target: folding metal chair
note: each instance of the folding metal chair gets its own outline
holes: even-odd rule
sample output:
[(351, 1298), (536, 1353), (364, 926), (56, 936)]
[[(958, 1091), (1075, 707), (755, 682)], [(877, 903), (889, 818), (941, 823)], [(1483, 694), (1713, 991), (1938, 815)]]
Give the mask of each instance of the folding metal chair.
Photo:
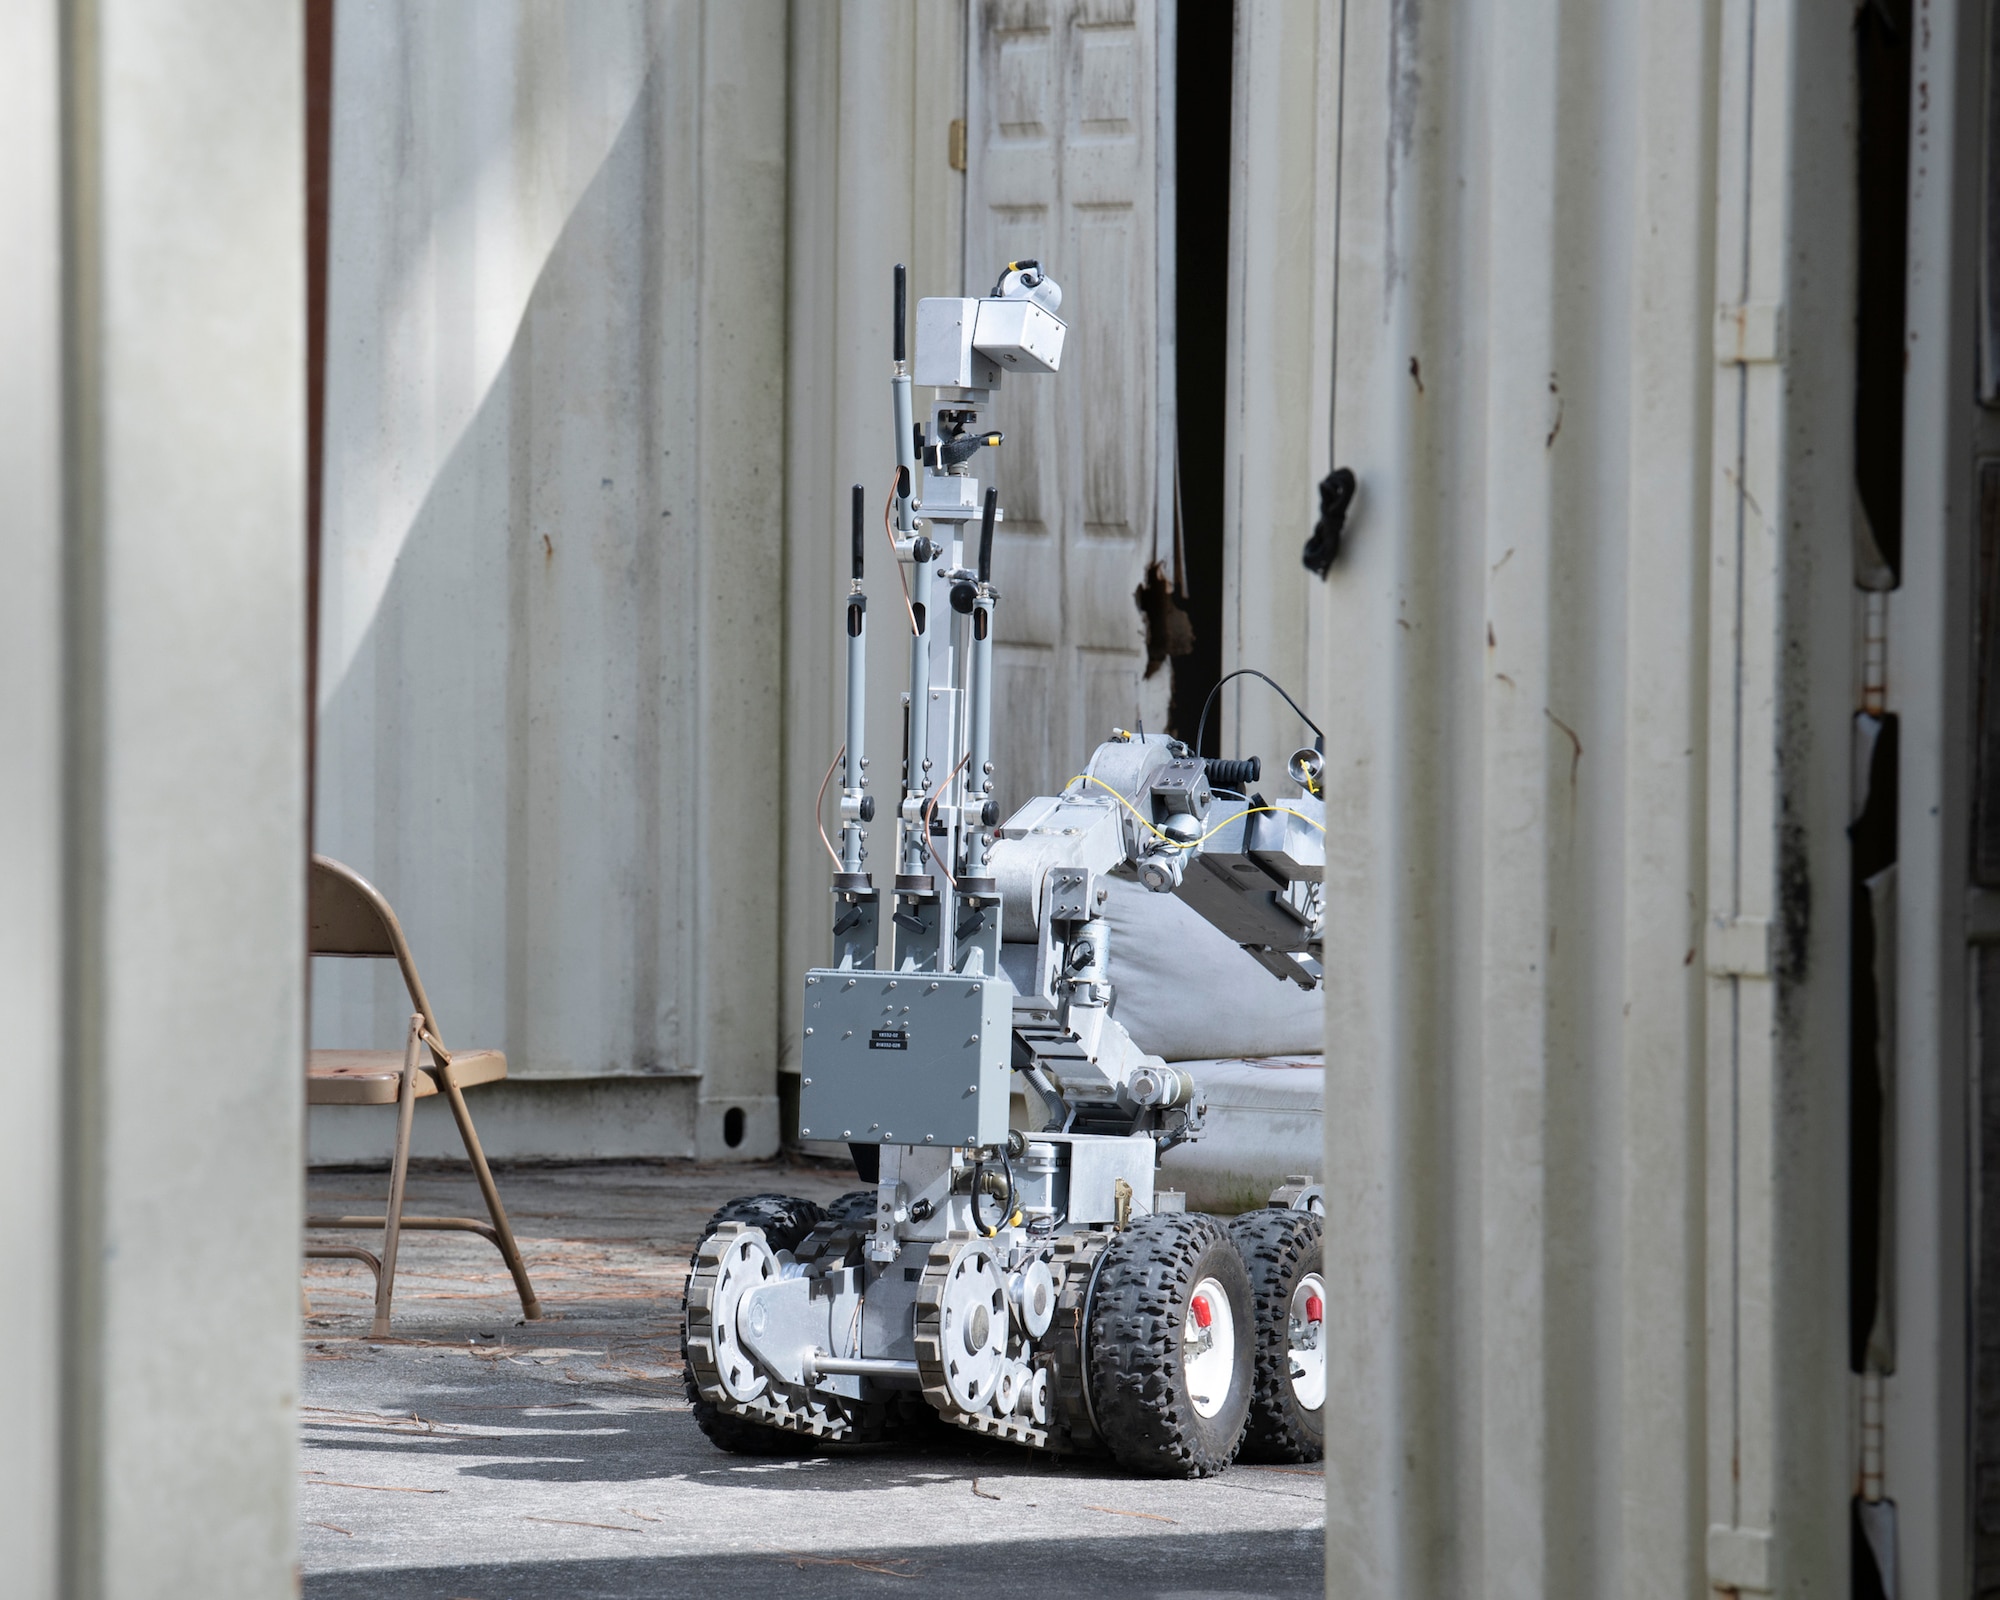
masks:
[[(308, 1230), (383, 1230), (380, 1254), (355, 1245), (307, 1245), (307, 1257), (361, 1260), (375, 1273), (377, 1287), (373, 1335), (387, 1336), (400, 1232), (406, 1229), (474, 1232), (498, 1248), (513, 1278), (526, 1320), (538, 1320), (542, 1314), (463, 1096), (464, 1089), (506, 1077), (505, 1053), (494, 1049), (448, 1051), (396, 914), (381, 893), (354, 871), (331, 858), (313, 856), (309, 892), (309, 947), (311, 955), (395, 959), (413, 1007), (403, 1050), (314, 1049), (309, 1054), (307, 1099), (310, 1105), (396, 1105), (398, 1118), (387, 1208), (383, 1216), (307, 1215)], [(415, 1100), (440, 1093), (446, 1096), (491, 1219), (404, 1215), (403, 1201)]]

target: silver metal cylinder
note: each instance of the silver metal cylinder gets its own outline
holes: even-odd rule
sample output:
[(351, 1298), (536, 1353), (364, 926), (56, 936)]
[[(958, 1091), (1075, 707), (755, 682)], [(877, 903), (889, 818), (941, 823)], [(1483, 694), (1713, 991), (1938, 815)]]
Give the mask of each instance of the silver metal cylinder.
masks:
[[(903, 471), (898, 487), (906, 482), (913, 492), (917, 482), (918, 465), (916, 460), (910, 377), (907, 372), (899, 371), (891, 378), (897, 464)], [(911, 494), (899, 493), (896, 498), (897, 528), (906, 537), (914, 531)]]
[(809, 1385), (821, 1376), (850, 1375), (881, 1377), (919, 1377), (920, 1371), (917, 1362), (882, 1358), (836, 1357), (817, 1350), (805, 1352), (801, 1359), (802, 1376)]
[[(910, 584), (911, 608), (920, 627), (911, 639), (908, 727), (908, 769), (905, 781), (906, 795), (921, 799), (927, 790), (925, 766), (928, 750), (931, 631), (935, 624), (932, 615), (932, 570), (930, 561), (913, 561)], [(908, 875), (925, 872), (924, 825), (920, 817), (904, 821), (903, 871)]]
[[(865, 746), (866, 610), (856, 612), (850, 607), (847, 644), (846, 747), (844, 786), (848, 797), (858, 801), (861, 795)], [(843, 824), (841, 850), (842, 870), (849, 873), (860, 871), (865, 828), (859, 821), (850, 819)]]
[(969, 659), (970, 728), (965, 786), (967, 797), (966, 872), (974, 877), (984, 875), (984, 835), (981, 811), (992, 790), (989, 768), (991, 749), (991, 700), (993, 669), (993, 599), (984, 593), (975, 601)]

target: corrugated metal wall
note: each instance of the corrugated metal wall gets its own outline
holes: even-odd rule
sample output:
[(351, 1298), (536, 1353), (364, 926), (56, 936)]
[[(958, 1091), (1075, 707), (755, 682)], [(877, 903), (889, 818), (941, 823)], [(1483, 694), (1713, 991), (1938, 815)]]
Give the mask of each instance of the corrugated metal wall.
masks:
[[(745, 1152), (774, 1148), (783, 593), (786, 6), (677, 4), (341, 6), (336, 47), (317, 845), (376, 880), (402, 912), (449, 1035), (506, 1048), (516, 1076), (701, 1075), (701, 1147), (717, 1149), (724, 1106), (749, 1111)], [(390, 1035), (405, 1004), (390, 975), (321, 963), (315, 1032), (327, 1041)]]
[[(1349, 6), (1317, 7), (1321, 35), (1339, 38), (1340, 114), (1296, 97), (1290, 126), (1320, 149), (1319, 203), (1338, 209), (1338, 306), (1333, 450), (1362, 480), (1349, 551), (1324, 589), (1321, 705), (1329, 730), (1329, 1159), (1332, 1391), (1347, 1398), (1329, 1438), (1329, 1594), (1663, 1596), (1705, 1591), (1844, 1594), (1853, 1459), (1845, 1352), (1845, 854), (1850, 673), (1851, 52), (1848, 11), (1744, 0), (1705, 4)], [(1281, 26), (1281, 6), (1250, 4), (1247, 29)]]

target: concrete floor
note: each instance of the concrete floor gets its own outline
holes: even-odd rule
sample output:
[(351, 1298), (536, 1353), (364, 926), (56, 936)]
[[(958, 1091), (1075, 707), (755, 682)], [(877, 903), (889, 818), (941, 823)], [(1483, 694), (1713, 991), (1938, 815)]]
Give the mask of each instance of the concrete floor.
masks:
[[(516, 1597), (835, 1596), (898, 1593), (912, 1580), (962, 1596), (1318, 1596), (1322, 1591), (1323, 1480), (1317, 1469), (1238, 1466), (1220, 1479), (1189, 1483), (1135, 1480), (1101, 1464), (1054, 1461), (975, 1438), (774, 1462), (724, 1455), (699, 1435), (682, 1397), (677, 1333), (685, 1265), (707, 1215), (733, 1195), (774, 1190), (829, 1200), (857, 1186), (851, 1173), (821, 1167), (689, 1163), (503, 1169), (499, 1181), (547, 1314), (525, 1325), (498, 1256), (474, 1235), (405, 1235), (392, 1340), (367, 1339), (373, 1287), (361, 1264), (315, 1261), (308, 1270), (300, 1508), (304, 1588), (308, 1600), (512, 1600)], [(431, 1169), (412, 1173), (411, 1210), (476, 1214), (477, 1194), (465, 1173)], [(313, 1210), (380, 1208), (382, 1173), (314, 1172)]]

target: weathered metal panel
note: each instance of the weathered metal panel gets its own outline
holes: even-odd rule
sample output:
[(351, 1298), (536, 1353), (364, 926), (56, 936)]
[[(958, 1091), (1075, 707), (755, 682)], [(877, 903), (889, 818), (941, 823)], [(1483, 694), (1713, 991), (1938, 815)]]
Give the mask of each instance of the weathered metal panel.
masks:
[[(781, 712), (784, 250), (784, 7), (444, 5), (408, 10), (343, 7), (337, 17), (317, 845), (375, 880), (399, 907), (451, 1037), (505, 1047), (517, 1076), (700, 1073), (703, 1148), (717, 1148), (726, 1107), (748, 1112), (747, 1150), (774, 1147)], [(404, 1004), (389, 975), (341, 966), (320, 976), (315, 1036), (349, 1042), (386, 1029)]]
[[(1331, 139), (1325, 85), (1259, 78), (1282, 103), (1246, 111), (1248, 147), (1314, 151), (1315, 214), (1285, 223), (1299, 186), (1249, 183), (1239, 235), (1338, 238), (1337, 335), (1313, 354), (1332, 375), (1334, 452), (1362, 482), (1348, 548), (1294, 646), (1321, 660), (1314, 705), (1328, 728), (1328, 1198), (1334, 1391), (1350, 1398), (1329, 1443), (1329, 1593), (1688, 1595), (1725, 1582), (1745, 1592), (1839, 1592), (1846, 1580), (1850, 1429), (1844, 1334), (1845, 1214), (1842, 1001), (1847, 719), (1851, 261), (1848, 22), (1788, 5), (1243, 7), (1243, 50), (1253, 63), (1316, 27), (1338, 82)], [(1327, 470), (1284, 359), (1240, 363), (1238, 492), (1285, 473), (1288, 451)], [(1315, 291), (1247, 249), (1246, 316), (1309, 327)], [(1243, 606), (1282, 617), (1275, 550), (1237, 555)], [(1718, 300), (1773, 337), (1716, 356)], [(1294, 489), (1290, 514), (1302, 540), (1312, 501)]]
[(60, 20), (55, 0), (0, 12), (0, 217), (0, 280), (11, 287), (0, 303), (0, 479), (10, 486), (4, 545), (9, 580), (0, 586), (0, 679), (10, 686), (0, 705), (0, 870), (6, 916), (0, 920), (0, 1014), (9, 1018), (10, 1045), (0, 1056), (0, 1209), (15, 1220), (0, 1247), (0, 1267), (16, 1303), (0, 1332), (0, 1362), (26, 1376), (0, 1452), (0, 1538), (20, 1600), (56, 1600), (60, 1592), (61, 1465), (65, 1428), (57, 1383), (63, 1339), (62, 1160), (63, 978), (58, 928), (62, 927), (63, 614), (61, 129)]
[(0, 1265), (12, 1302), (1, 1346), (21, 1391), (0, 1434), (0, 1585), (10, 1597), (177, 1595), (249, 1600), (295, 1589), (304, 880), (304, 138), (302, 9), (206, 0), (175, 6), (104, 0), (92, 4), (7, 6), (0, 25), (0, 468), (7, 485), (0, 592), (0, 1009), (10, 1036), (0, 1064), (0, 1196), (9, 1217)]
[(1882, 1380), (1882, 1490), (1896, 1505), (1903, 1595), (1985, 1593), (2000, 1568), (1993, 1532), (1992, 1368), (1977, 1346), (1991, 1343), (1993, 1232), (1990, 1118), (1996, 1021), (1992, 1007), (1990, 896), (1968, 892), (1978, 878), (1975, 795), (1980, 789), (1978, 612), (1984, 462), (2000, 455), (2000, 417), (1982, 405), (1982, 297), (1995, 281), (1996, 79), (1992, 70), (1997, 20), (1991, 5), (1916, 0), (1909, 43), (1912, 60), (1900, 585), (1887, 595), (1886, 709), (1898, 719), (1898, 774), (1894, 1015), (1893, 1278), (1889, 1288), (1895, 1331), (1895, 1371)]

